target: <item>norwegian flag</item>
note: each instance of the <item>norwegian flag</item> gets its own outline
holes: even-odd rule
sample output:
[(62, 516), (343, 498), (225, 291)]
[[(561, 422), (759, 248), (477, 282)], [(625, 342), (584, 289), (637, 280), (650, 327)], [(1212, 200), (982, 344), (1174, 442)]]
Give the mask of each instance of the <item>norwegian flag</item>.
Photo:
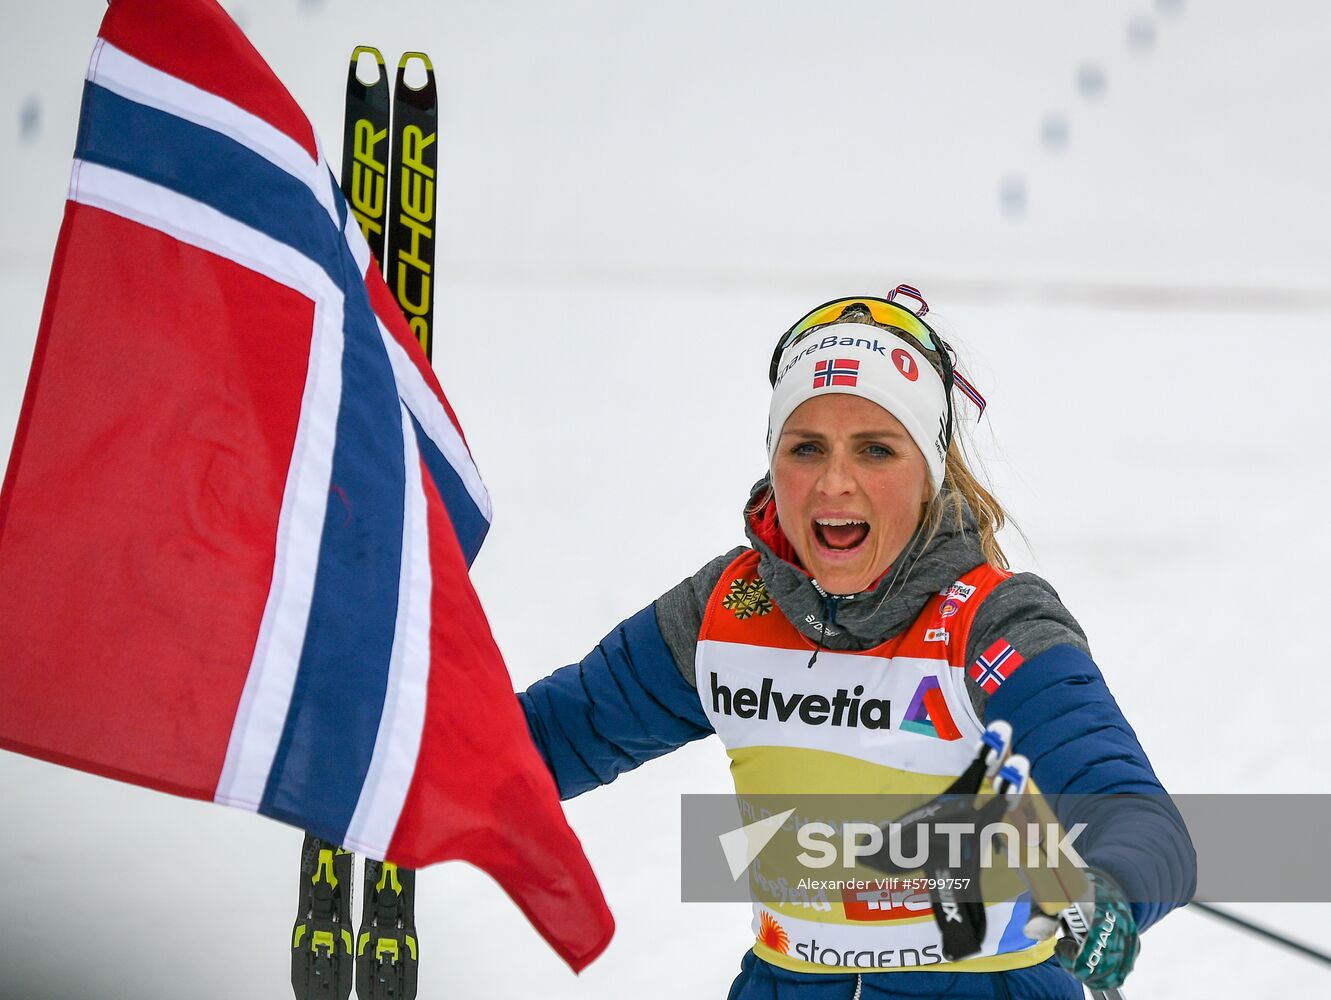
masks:
[(821, 388), (832, 386), (853, 386), (857, 384), (860, 363), (859, 359), (837, 359), (828, 361), (821, 361), (816, 364), (813, 379), (813, 388)]
[(986, 693), (993, 694), (1003, 682), (1011, 676), (1024, 661), (1023, 657), (1005, 640), (999, 639), (988, 648), (969, 669), (968, 676), (979, 684)]
[(89, 64), (69, 194), (26, 395), (0, 505), (0, 747), (126, 781), (259, 812), (373, 856), (415, 867), (464, 858), (495, 877), (568, 964), (580, 970), (608, 944), (614, 924), (536, 748), (467, 572), (490, 523), (490, 501), (439, 384), (376, 268), (301, 109), (213, 0), (112, 0)]

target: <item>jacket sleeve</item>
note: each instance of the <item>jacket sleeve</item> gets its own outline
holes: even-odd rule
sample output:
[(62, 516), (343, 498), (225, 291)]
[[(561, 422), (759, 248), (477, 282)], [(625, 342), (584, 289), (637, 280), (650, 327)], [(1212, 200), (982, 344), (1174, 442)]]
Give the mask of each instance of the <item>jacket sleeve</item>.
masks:
[(693, 687), (683, 675), (663, 637), (654, 603), (615, 627), (581, 662), (560, 668), (518, 695), (534, 741), (554, 776), (561, 798), (566, 799), (601, 785), (651, 759), (713, 732)]
[(1014, 750), (1030, 758), (1032, 776), (1065, 828), (1086, 821), (1085, 839), (1074, 843), (1086, 864), (1108, 873), (1125, 892), (1139, 928), (1144, 929), (1192, 897), (1196, 886), (1196, 854), (1180, 813), (1157, 778), (1137, 738), (1111, 694), (1096, 664), (1081, 646), (1068, 643), (1052, 647), (1024, 661), (987, 701), (985, 720), (1005, 719), (1012, 725)]

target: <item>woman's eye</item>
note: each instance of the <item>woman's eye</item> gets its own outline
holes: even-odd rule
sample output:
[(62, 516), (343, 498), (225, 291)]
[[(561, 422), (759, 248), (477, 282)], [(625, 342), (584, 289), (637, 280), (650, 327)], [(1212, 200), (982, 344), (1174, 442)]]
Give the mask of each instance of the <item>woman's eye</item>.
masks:
[(803, 442), (793, 446), (791, 450), (792, 455), (802, 456), (813, 455), (817, 453), (817, 446), (811, 442)]
[(894, 454), (892, 450), (886, 446), (878, 444), (871, 444), (865, 447), (866, 452), (870, 457), (877, 458), (889, 458)]

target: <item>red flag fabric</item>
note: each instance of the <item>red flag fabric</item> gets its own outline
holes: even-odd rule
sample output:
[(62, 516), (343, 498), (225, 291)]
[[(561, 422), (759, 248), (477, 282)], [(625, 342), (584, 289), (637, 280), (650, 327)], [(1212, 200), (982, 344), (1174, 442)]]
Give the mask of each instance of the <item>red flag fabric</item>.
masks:
[(437, 380), (373, 264), (304, 114), (242, 34), (213, 0), (112, 0), (90, 63), (69, 194), (32, 369), (0, 501), (0, 747), (153, 788), (257, 811), (370, 855), (414, 867), (461, 858), (491, 874), (574, 970), (589, 964), (609, 943), (614, 923), (527, 728), (467, 571), (489, 524), (491, 503)]

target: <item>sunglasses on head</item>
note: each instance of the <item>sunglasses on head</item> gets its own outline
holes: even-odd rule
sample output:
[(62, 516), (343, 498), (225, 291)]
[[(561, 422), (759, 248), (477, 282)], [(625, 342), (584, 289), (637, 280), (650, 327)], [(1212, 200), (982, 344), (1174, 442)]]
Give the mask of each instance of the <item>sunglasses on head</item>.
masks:
[[(780, 359), (787, 349), (803, 340), (811, 331), (837, 321), (848, 310), (857, 306), (865, 310), (874, 321), (909, 335), (924, 349), (937, 353), (942, 360), (945, 382), (952, 363), (945, 344), (922, 318), (928, 311), (927, 304), (918, 291), (909, 286), (899, 285), (885, 298), (866, 296), (839, 298), (823, 304), (810, 311), (781, 336), (773, 353), (769, 370), (769, 381), (775, 385)], [(917, 312), (895, 302), (898, 296), (916, 299), (921, 305)]]
[[(812, 331), (837, 321), (847, 310), (857, 306), (867, 311), (874, 322), (901, 332), (918, 342), (919, 346), (937, 355), (942, 374), (947, 410), (946, 414), (945, 443), (951, 445), (953, 421), (951, 391), (954, 384), (960, 384), (983, 411), (983, 400), (969, 383), (955, 373), (950, 348), (922, 318), (928, 311), (928, 306), (917, 289), (901, 283), (884, 298), (867, 296), (840, 298), (825, 303), (810, 311), (781, 336), (774, 350), (769, 369), (769, 381), (775, 387), (781, 358), (788, 349), (802, 341)], [(914, 311), (895, 301), (898, 297), (912, 299), (919, 303), (919, 309)]]

